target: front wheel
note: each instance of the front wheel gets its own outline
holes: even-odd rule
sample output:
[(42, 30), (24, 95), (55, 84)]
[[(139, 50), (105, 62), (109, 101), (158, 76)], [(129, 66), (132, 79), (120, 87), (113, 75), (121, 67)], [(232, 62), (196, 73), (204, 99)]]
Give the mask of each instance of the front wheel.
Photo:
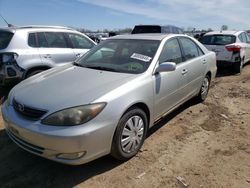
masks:
[(201, 102), (205, 101), (206, 97), (207, 97), (210, 85), (210, 83), (211, 79), (209, 75), (206, 75), (202, 83), (202, 85), (199, 93), (197, 97), (198, 101)]
[(146, 136), (148, 125), (147, 117), (144, 111), (138, 108), (133, 108), (124, 114), (120, 120), (117, 127), (114, 135), (113, 140), (111, 151), (111, 155), (115, 158), (123, 161), (127, 160), (136, 155), (143, 144), (144, 141)]

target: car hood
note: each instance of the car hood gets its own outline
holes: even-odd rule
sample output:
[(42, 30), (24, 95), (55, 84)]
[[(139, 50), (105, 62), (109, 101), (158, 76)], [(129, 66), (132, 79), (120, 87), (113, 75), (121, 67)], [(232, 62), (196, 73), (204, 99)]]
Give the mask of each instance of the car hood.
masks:
[(51, 111), (59, 110), (65, 108), (82, 105), (90, 103), (111, 91), (131, 80), (138, 76), (137, 75), (104, 71), (97, 70), (80, 67), (72, 66), (65, 66), (67, 67), (62, 67), (51, 69), (28, 79), (22, 82), (15, 87), (11, 93), (13, 98), (20, 103), (31, 107), (43, 109)]

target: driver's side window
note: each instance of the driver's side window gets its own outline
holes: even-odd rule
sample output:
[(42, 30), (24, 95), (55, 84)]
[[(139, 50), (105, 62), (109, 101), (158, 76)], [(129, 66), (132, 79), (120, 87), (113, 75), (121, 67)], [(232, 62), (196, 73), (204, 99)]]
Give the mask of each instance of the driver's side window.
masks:
[(164, 46), (160, 56), (159, 58), (159, 62), (160, 64), (164, 62), (173, 62), (177, 64), (182, 62), (182, 56), (179, 44), (177, 40), (178, 39), (173, 39), (171, 40), (166, 42)]

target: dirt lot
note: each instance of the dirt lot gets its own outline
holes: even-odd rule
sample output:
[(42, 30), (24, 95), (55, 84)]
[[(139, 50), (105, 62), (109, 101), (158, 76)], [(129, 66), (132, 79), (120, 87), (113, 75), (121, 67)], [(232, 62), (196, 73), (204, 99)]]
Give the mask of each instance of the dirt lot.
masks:
[[(151, 129), (142, 149), (138, 155), (132, 159), (124, 163), (120, 163), (107, 156), (87, 164), (79, 166), (67, 166), (46, 160), (28, 153), (19, 148), (9, 140), (4, 130), (1, 117), (0, 118), (0, 187), (73, 187), (71, 186), (81, 187), (182, 187), (181, 183), (175, 178), (178, 176), (183, 177), (190, 187), (226, 187), (245, 188), (250, 187), (250, 64), (244, 68), (243, 74), (236, 76), (228, 75), (222, 72), (222, 76), (217, 77), (210, 91), (209, 96), (205, 103), (201, 104), (195, 104), (192, 100), (157, 124), (153, 129)], [(4, 91), (0, 88), (2, 95)]]

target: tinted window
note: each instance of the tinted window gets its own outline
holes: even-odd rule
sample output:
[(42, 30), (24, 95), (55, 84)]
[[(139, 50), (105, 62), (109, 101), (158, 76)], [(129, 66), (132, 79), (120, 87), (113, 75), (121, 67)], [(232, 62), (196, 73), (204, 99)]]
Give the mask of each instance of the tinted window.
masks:
[(166, 42), (165, 46), (164, 46), (161, 54), (159, 59), (159, 63), (168, 62), (175, 62), (177, 64), (182, 62), (182, 57), (180, 47), (178, 42), (177, 39), (173, 39), (170, 41)]
[(180, 38), (180, 41), (182, 45), (185, 59), (186, 60), (192, 59), (197, 57), (200, 56), (199, 53), (197, 45), (191, 40), (187, 38)]
[(13, 33), (2, 31), (0, 31), (0, 49), (4, 49), (7, 48), (7, 47), (9, 44), (13, 36)]
[(45, 34), (43, 33), (37, 33), (39, 47), (43, 47), (41, 48), (46, 47), (44, 48), (48, 47), (48, 45), (47, 41), (45, 37)]
[(245, 33), (242, 33), (243, 42), (246, 43), (248, 42), (248, 39)]
[(243, 35), (241, 34), (239, 35), (239, 39), (242, 43), (244, 40), (243, 39)]
[(81, 66), (93, 69), (103, 70), (117, 72), (129, 73), (134, 74), (138, 74), (146, 71), (150, 64), (158, 48), (160, 41), (148, 40), (138, 40), (114, 39), (114, 40), (111, 39), (104, 41), (90, 50), (87, 54), (78, 60), (77, 63)]
[(93, 47), (94, 45), (93, 43), (83, 36), (75, 34), (70, 33), (68, 34), (70, 39), (72, 42), (74, 48), (85, 49), (89, 49)]
[(143, 33), (161, 33), (161, 27), (159, 26), (135, 26), (132, 32), (132, 34)]
[(67, 48), (67, 43), (66, 41), (63, 33), (55, 32), (46, 32), (45, 34), (48, 44), (49, 47), (52, 48)]
[(232, 35), (206, 35), (201, 38), (200, 42), (206, 45), (226, 45), (231, 44), (236, 42), (236, 37)]
[(35, 33), (30, 33), (28, 37), (28, 45), (32, 47), (37, 47), (36, 37)]

